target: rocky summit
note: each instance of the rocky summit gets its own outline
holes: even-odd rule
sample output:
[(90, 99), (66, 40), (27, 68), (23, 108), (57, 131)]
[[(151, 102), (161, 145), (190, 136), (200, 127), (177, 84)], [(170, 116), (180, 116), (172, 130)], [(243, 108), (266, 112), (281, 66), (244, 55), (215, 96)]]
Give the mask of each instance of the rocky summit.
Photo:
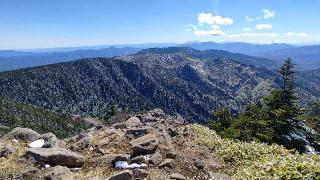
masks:
[[(261, 144), (253, 142), (249, 143), (221, 139), (214, 132), (203, 126), (192, 124), (188, 125), (180, 115), (167, 115), (160, 108), (149, 111), (136, 113), (127, 118), (120, 118), (117, 123), (110, 125), (97, 125), (75, 136), (64, 139), (59, 139), (51, 133), (41, 135), (32, 130), (24, 128), (16, 128), (1, 138), (0, 143), (0, 179), (60, 179), (64, 180), (77, 179), (88, 179), (97, 180), (101, 179), (120, 180), (143, 179), (174, 179), (178, 180), (191, 179), (238, 179), (259, 176), (259, 169), (251, 170), (257, 167), (257, 163), (261, 163), (260, 168), (267, 166), (264, 158), (272, 157), (275, 162), (279, 159), (289, 161), (293, 160), (297, 162), (309, 160), (313, 165), (301, 165), (297, 170), (313, 173), (312, 168), (320, 168), (320, 159), (316, 156), (294, 154), (280, 146)], [(285, 168), (277, 166), (277, 161), (273, 168), (276, 173), (269, 177), (277, 177), (277, 168)], [(39, 142), (36, 147), (30, 147), (30, 143), (34, 143), (35, 141)], [(291, 167), (291, 172), (295, 168)]]
[[(58, 140), (54, 145), (35, 148), (27, 148), (28, 144), (42, 138), (45, 144), (49, 142), (50, 138), (44, 139), (47, 135), (43, 136), (32, 130), (24, 128), (16, 128), (3, 137), (1, 141), (2, 146), (1, 153), (3, 157), (0, 163), (14, 163), (11, 158), (19, 158), (15, 172), (6, 171), (1, 174), (3, 178), (41, 179), (111, 179), (115, 180), (134, 179), (206, 179), (210, 178), (210, 174), (219, 172), (209, 167), (210, 163), (219, 164), (221, 163), (213, 158), (209, 158), (210, 151), (190, 146), (184, 146), (183, 144), (188, 142), (188, 136), (191, 136), (190, 131), (184, 119), (180, 115), (174, 116), (167, 115), (160, 109), (155, 109), (148, 112), (138, 113), (127, 119), (120, 119), (119, 122), (109, 126), (104, 126), (98, 125), (80, 134), (70, 138)], [(193, 148), (195, 153), (186, 153), (187, 148)]]

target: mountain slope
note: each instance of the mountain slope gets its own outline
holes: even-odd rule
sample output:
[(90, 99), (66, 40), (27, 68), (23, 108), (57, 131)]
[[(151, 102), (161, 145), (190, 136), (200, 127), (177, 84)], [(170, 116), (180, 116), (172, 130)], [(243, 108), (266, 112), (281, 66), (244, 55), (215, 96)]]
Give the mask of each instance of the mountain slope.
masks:
[(33, 129), (41, 133), (53, 132), (59, 137), (66, 137), (74, 135), (80, 132), (87, 127), (81, 120), (77, 121), (72, 120), (71, 116), (67, 115), (63, 115), (52, 112), (21, 103), (14, 101), (4, 97), (0, 97), (0, 136), (16, 127), (24, 127)]
[(282, 60), (288, 57), (288, 56), (292, 57), (294, 62), (296, 63), (299, 68), (307, 70), (315, 69), (319, 69), (320, 67), (320, 45), (315, 45), (311, 46), (306, 46), (290, 48), (279, 50), (271, 51), (260, 53), (256, 53), (255, 55), (259, 57), (264, 57), (269, 59), (278, 60)]
[[(227, 106), (236, 111), (241, 109), (251, 99), (255, 101), (268, 93), (270, 89), (279, 83), (279, 77), (274, 72), (261, 68), (245, 65), (229, 59), (215, 59), (201, 52), (186, 48), (169, 48), (165, 49), (152, 49), (143, 51), (133, 55), (114, 58), (95, 58), (39, 67), (0, 73), (0, 95), (9, 97), (23, 102), (59, 112), (68, 112), (78, 114), (86, 114), (104, 116), (113, 104), (133, 111), (144, 110), (159, 107), (170, 113), (179, 113), (192, 122), (205, 122), (208, 118), (210, 112), (220, 107)], [(309, 92), (298, 87), (298, 92), (303, 97), (308, 96), (304, 100), (317, 97), (316, 92)], [(181, 53), (185, 51), (191, 51), (192, 53)]]
[(261, 53), (270, 51), (286, 49), (295, 47), (295, 46), (287, 44), (280, 44), (276, 43), (270, 44), (254, 44), (238, 42), (214, 43), (216, 42), (189, 42), (191, 43), (186, 43), (181, 46), (187, 46), (195, 49), (202, 50), (206, 50), (213, 49), (229, 51), (229, 52), (245, 54), (250, 55), (254, 55), (258, 53)]
[(208, 50), (204, 50), (202, 51), (187, 47), (170, 47), (168, 48), (153, 48), (142, 50), (137, 53), (138, 55), (142, 55), (150, 53), (151, 54), (168, 54), (177, 53), (196, 58), (209, 59), (230, 59), (234, 61), (236, 61), (243, 64), (256, 66), (259, 67), (263, 67), (268, 69), (277, 67), (281, 64), (277, 62), (272, 60), (250, 56), (238, 53), (231, 53), (227, 51), (221, 50), (216, 50), (212, 49)]
[[(53, 64), (61, 62), (71, 61), (77, 59), (93, 57), (109, 57), (121, 55), (131, 54), (136, 52), (140, 49), (134, 48), (129, 48), (125, 47), (121, 48), (115, 48), (112, 47), (103, 49), (83, 50), (78, 50), (63, 52), (58, 52), (36, 53), (21, 52), (17, 54), (24, 54), (22, 55), (18, 55), (13, 52), (9, 53), (8, 51), (6, 54), (0, 52), (0, 73), (2, 71), (13, 70), (22, 68), (38, 66), (42, 65)], [(3, 57), (1, 57), (1, 54), (3, 54)]]

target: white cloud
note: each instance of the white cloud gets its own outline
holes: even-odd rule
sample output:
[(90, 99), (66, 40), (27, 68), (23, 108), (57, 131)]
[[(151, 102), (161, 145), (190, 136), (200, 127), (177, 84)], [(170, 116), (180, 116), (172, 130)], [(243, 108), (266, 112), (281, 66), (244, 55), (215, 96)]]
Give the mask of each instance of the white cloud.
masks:
[(272, 25), (270, 24), (257, 24), (256, 27), (257, 30), (270, 29), (272, 28)]
[(307, 34), (303, 32), (297, 33), (292, 32), (288, 32), (283, 35), (288, 36), (292, 36), (303, 37), (307, 37), (308, 35)]
[(265, 19), (274, 18), (275, 16), (275, 11), (267, 9), (262, 9), (263, 15), (263, 16)]
[(233, 24), (233, 19), (229, 18), (225, 18), (220, 16), (214, 16), (210, 13), (200, 13), (198, 16), (198, 22), (202, 24), (206, 24), (213, 25), (213, 24), (220, 25), (228, 25)]

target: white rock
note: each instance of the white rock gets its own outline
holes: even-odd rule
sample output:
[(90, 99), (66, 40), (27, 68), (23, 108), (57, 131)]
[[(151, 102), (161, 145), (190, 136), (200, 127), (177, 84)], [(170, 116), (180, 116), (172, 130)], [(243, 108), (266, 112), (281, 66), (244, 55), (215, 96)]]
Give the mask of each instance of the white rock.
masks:
[(34, 141), (30, 143), (29, 143), (28, 147), (33, 148), (42, 148), (43, 144), (44, 146), (45, 141), (43, 139), (39, 139), (39, 140)]
[(17, 139), (13, 139), (12, 142), (14, 143), (18, 143), (18, 140)]
[(133, 169), (147, 167), (147, 165), (143, 163), (141, 164), (134, 163), (129, 165), (128, 162), (124, 161), (118, 161), (115, 163), (115, 167), (119, 169)]

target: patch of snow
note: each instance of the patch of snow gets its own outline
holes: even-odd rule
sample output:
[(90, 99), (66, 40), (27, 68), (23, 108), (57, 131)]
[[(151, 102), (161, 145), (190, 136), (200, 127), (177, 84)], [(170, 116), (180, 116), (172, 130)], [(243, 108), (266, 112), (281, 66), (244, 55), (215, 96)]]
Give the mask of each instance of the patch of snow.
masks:
[(45, 142), (43, 139), (39, 139), (39, 140), (34, 141), (28, 144), (28, 147), (33, 148), (42, 148)]
[(145, 161), (149, 161), (151, 159), (151, 155), (147, 155), (143, 156), (143, 157)]
[(304, 148), (306, 148), (308, 154), (316, 154), (316, 152), (314, 148), (312, 146), (308, 145)]
[(18, 143), (18, 140), (17, 139), (13, 139), (12, 142), (14, 143)]
[(147, 167), (147, 165), (143, 163), (141, 164), (134, 163), (130, 164), (127, 163), (129, 162), (123, 161), (118, 161), (115, 163), (115, 167), (119, 169), (133, 169)]
[(45, 164), (44, 166), (45, 168), (49, 168), (52, 167), (48, 164)]

